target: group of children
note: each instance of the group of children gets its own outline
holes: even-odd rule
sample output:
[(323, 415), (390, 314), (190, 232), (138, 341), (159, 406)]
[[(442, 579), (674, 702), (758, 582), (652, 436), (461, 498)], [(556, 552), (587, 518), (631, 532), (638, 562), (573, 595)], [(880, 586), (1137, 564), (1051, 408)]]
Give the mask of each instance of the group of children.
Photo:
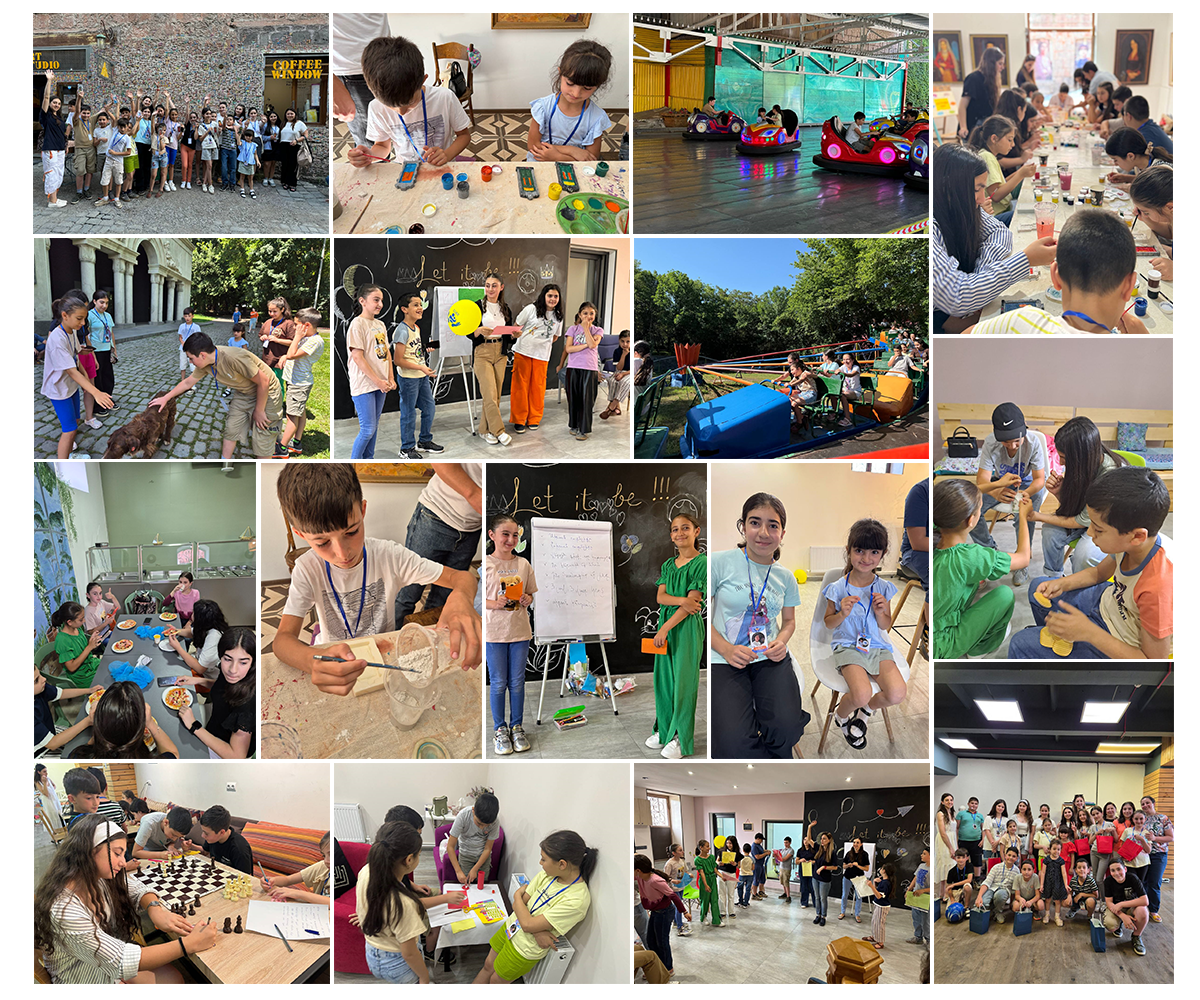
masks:
[[(374, 38), (361, 52), (362, 75), (373, 98), (367, 109), (366, 144), (353, 147), (347, 157), (356, 168), (392, 158), (400, 162), (418, 161), (440, 169), (460, 158), (470, 141), (471, 124), (458, 96), (449, 88), (426, 86), (426, 69), (420, 48), (408, 39), (398, 36)], [(601, 137), (613, 124), (596, 102), (594, 97), (610, 83), (613, 56), (603, 44), (583, 38), (570, 44), (557, 60), (551, 74), (551, 93), (531, 102), (531, 118), (527, 138), (527, 160), (550, 161), (600, 160)]]
[[(456, 886), (474, 885), (477, 876), (491, 877), (492, 846), (499, 832), (499, 802), (494, 794), (486, 790), (477, 796), (471, 808), (459, 811), (442, 846), (456, 882), (448, 880), (441, 893), (413, 881), (421, 857), (423, 817), (409, 806), (399, 805), (389, 809), (355, 881), (357, 909), (350, 921), (361, 929), (365, 938), (365, 959), (373, 976), (391, 984), (430, 983), (429, 965), (434, 959), (441, 928), (431, 928), (427, 910), (438, 905), (461, 906), (466, 894)], [(585, 917), (591, 905), (589, 886), (599, 860), (598, 851), (572, 830), (558, 830), (540, 842), (539, 872), (511, 898), (512, 912), (492, 936), (486, 961), (474, 980), (475, 984), (509, 984), (528, 974), (547, 955), (557, 939), (565, 935)]]
[[(1144, 797), (1142, 810), (1130, 803), (1087, 806), (1081, 794), (1063, 808), (1059, 821), (1052, 819), (1049, 804), (1041, 804), (1036, 821), (1025, 799), (1018, 803), (1016, 816), (1008, 817), (1006, 802), (997, 799), (986, 817), (978, 812), (978, 798), (969, 798), (966, 808), (955, 813), (951, 793), (942, 795), (937, 824), (939, 871), (954, 860), (941, 879), (941, 901), (987, 912), (1002, 925), (1009, 913), (1030, 912), (1047, 924), (1052, 917), (1058, 927), (1081, 913), (1089, 920), (1096, 916), (1118, 937), (1130, 929), (1133, 951), (1140, 956), (1147, 953), (1141, 936), (1149, 922), (1159, 922), (1160, 884), (1166, 856), (1165, 844), (1174, 836), (1170, 821), (1155, 811), (1153, 797)], [(1156, 874), (1152, 859), (1157, 854), (1162, 859)]]
[[(378, 285), (363, 285), (355, 290), (361, 311), (346, 330), (349, 388), (360, 426), (349, 456), (355, 459), (374, 459), (379, 426), (388, 393), (398, 390), (401, 437), (400, 458), (415, 461), (447, 450), (432, 438), (436, 409), (433, 367), (419, 327), (427, 302), (416, 290), (402, 292), (398, 302), (401, 319), (389, 336), (386, 324), (377, 317), (383, 306), (383, 291)], [(560, 286), (548, 283), (515, 318), (504, 299), (504, 283), (499, 273), (486, 274), (483, 297), (476, 302), (481, 318), (479, 327), (469, 335), (474, 346), (472, 368), (480, 389), (481, 405), (478, 432), (486, 443), (507, 446), (513, 441), (499, 408), (511, 356), (510, 418), (515, 434), (537, 430), (543, 419), (548, 366), (554, 344), (564, 333)], [(590, 435), (598, 386), (602, 380), (608, 388), (609, 404), (600, 414), (601, 420), (620, 413), (620, 403), (629, 397), (631, 364), (628, 331), (622, 331), (611, 371), (603, 370), (598, 350), (605, 331), (595, 324), (597, 308), (585, 300), (576, 312), (575, 323), (566, 330), (559, 373), (565, 368), (569, 432), (581, 442)]]
[[(205, 857), (250, 877), (254, 892), (277, 902), (289, 901), (328, 905), (332, 838), (327, 831), (318, 843), (323, 859), (290, 876), (269, 877), (259, 864), (260, 878), (254, 876), (253, 848), (235, 828), (228, 809), (217, 803), (198, 815), (180, 805), (156, 812), (132, 790), (124, 791), (120, 802), (109, 799), (103, 767), (68, 770), (62, 782), (70, 805), (61, 820), (68, 828), (35, 892), (34, 936), (46, 969), (55, 983), (178, 983), (184, 981), (173, 961), (217, 946), (221, 936), (218, 925), (171, 912), (158, 895), (136, 876), (144, 862), (166, 861), (186, 855)], [(143, 916), (151, 922), (163, 943), (145, 943), (141, 937)], [(126, 826), (138, 827), (131, 844)]]
[[(831, 348), (825, 351), (820, 365), (812, 366), (804, 360), (804, 352), (794, 351), (788, 355), (787, 372), (783, 385), (791, 402), (793, 423), (803, 427), (809, 421), (809, 408), (819, 403), (827, 391), (819, 375), (841, 377), (840, 394), (843, 415), (837, 425), (841, 427), (853, 427), (852, 406), (863, 399), (862, 366), (851, 352), (843, 352), (840, 357), (835, 349)], [(928, 367), (928, 349), (918, 340), (906, 334), (899, 334), (888, 340), (889, 354), (887, 368), (881, 373), (902, 375), (911, 378), (914, 373), (923, 373)]]
[[(241, 196), (255, 198), (254, 179), (261, 168), (264, 186), (296, 191), (298, 154), (307, 141), (307, 127), (293, 108), (286, 109), (282, 120), (273, 108), (260, 115), (257, 108), (222, 101), (214, 108), (209, 94), (195, 112), (188, 97), (182, 111), (172, 101), (169, 89), (153, 95), (139, 91), (126, 91), (127, 104), (120, 104), (117, 93), (112, 94), (92, 119), (92, 107), (84, 102), (82, 87), (77, 88), (73, 109), (64, 122), (57, 121), (62, 101), (52, 97), (54, 73), (48, 70), (42, 117), (46, 137), (54, 144), (59, 131), (64, 131), (66, 142), (74, 145), (76, 203), (91, 199), (91, 180), (98, 171), (101, 196), (96, 205), (127, 206), (138, 197), (157, 198), (168, 192), (192, 189), (194, 177), (206, 193), (215, 193), (217, 183), (226, 191), (240, 190)], [(62, 166), (58, 166), (56, 190), (62, 179)], [(276, 164), (280, 164), (280, 180), (275, 178)], [(47, 196), (52, 178), (47, 174)], [(65, 204), (53, 197), (50, 204)]]
[[(1035, 623), (1012, 637), (1006, 654), (1013, 659), (1044, 659), (1048, 647), (1059, 657), (1087, 659), (1170, 658), (1172, 646), (1173, 565), (1159, 532), (1172, 506), (1169, 492), (1154, 470), (1132, 465), (1102, 444), (1097, 426), (1087, 417), (1075, 417), (1055, 434), (1066, 469), (1062, 474), (1052, 471), (1043, 436), (1027, 429), (1023, 412), (1013, 403), (1003, 403), (993, 411), (993, 430), (979, 447), (979, 468), (975, 482), (962, 478), (939, 478), (934, 486), (933, 513), (938, 539), (932, 562), (935, 579), (935, 655), (948, 658), (981, 657), (997, 651), (1009, 636), (1015, 598), (1008, 586), (995, 587), (975, 600), (981, 581), (999, 581), (1011, 571), (1017, 588), (1028, 584), (1028, 598)], [(1016, 553), (1001, 552), (981, 518), (986, 511), (1001, 504), (1016, 511)], [(1100, 554), (1082, 560), (1086, 566), (1063, 576), (1067, 545), (1086, 536)], [(1046, 576), (1028, 580), (1034, 522), (1043, 522), (1042, 542)], [(1040, 513), (1045, 494), (1054, 494), (1059, 505), (1055, 516)]]

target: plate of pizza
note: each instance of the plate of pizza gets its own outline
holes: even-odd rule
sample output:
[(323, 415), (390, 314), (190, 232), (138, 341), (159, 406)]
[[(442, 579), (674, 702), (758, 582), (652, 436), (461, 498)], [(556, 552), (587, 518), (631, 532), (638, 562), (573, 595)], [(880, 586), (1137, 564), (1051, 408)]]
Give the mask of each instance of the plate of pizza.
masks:
[(134, 644), (132, 640), (122, 639), (113, 643), (111, 648), (114, 653), (124, 653), (134, 649)]
[(178, 619), (178, 614), (171, 612), (165, 612), (159, 615), (159, 621), (173, 621)]
[(120, 630), (127, 630), (135, 628), (137, 624), (136, 619), (126, 619), (128, 620), (123, 620), (116, 624), (116, 628)]
[(87, 715), (91, 715), (97, 702), (100, 700), (104, 692), (102, 691), (90, 693), (87, 703), (86, 709)]
[(162, 701), (170, 710), (177, 711), (191, 706), (193, 702), (193, 695), (187, 688), (179, 686), (163, 689)]

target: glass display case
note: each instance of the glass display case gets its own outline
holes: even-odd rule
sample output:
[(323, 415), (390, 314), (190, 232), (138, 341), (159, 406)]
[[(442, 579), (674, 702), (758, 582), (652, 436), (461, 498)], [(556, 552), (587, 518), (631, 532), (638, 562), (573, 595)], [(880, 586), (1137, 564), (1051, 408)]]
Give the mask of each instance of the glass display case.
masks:
[(120, 583), (140, 584), (149, 583), (159, 584), (176, 579), (181, 572), (190, 571), (196, 580), (254, 576), (256, 571), (256, 539), (233, 539), (179, 543), (152, 543), (134, 546), (94, 546), (87, 550), (88, 577), (105, 585)]

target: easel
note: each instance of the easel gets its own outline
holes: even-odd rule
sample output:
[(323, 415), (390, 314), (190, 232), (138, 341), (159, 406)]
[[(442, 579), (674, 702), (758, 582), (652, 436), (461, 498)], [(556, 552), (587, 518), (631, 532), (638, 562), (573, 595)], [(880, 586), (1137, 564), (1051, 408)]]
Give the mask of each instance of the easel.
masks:
[(614, 636), (589, 635), (570, 639), (559, 639), (540, 641), (535, 639), (535, 645), (542, 648), (542, 679), (536, 724), (540, 726), (547, 677), (551, 668), (551, 663), (555, 645), (561, 646), (563, 661), (563, 671), (560, 683), (559, 697), (563, 699), (566, 688), (566, 678), (569, 668), (569, 646), (573, 643), (598, 643), (601, 649), (605, 675), (614, 716), (620, 715), (615, 703), (615, 692), (612, 684), (605, 643), (616, 641)]
[[(477, 435), (474, 405), (475, 399), (472, 357), (467, 355), (455, 355), (448, 358), (439, 349), (437, 365), (433, 378), (433, 394), (436, 401), (443, 374), (451, 378), (456, 370), (462, 375), (471, 428), (472, 437)], [(446, 371), (446, 360), (457, 361), (457, 369)]]
[[(958, 100), (953, 96), (953, 92), (949, 85), (935, 85), (930, 117), (930, 123), (940, 144), (946, 141), (945, 136), (947, 132), (946, 124), (957, 116), (958, 108)], [(952, 137), (957, 137), (957, 127), (948, 131)], [(941, 125), (939, 129), (935, 121), (935, 116), (940, 119)]]

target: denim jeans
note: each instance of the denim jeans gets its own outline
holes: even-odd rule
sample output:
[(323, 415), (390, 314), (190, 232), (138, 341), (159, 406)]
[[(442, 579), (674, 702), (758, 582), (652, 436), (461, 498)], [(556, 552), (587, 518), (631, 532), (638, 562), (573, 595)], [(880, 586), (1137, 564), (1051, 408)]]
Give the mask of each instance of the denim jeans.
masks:
[[(480, 530), (462, 532), (446, 524), (419, 502), (408, 524), (405, 546), (419, 555), (453, 569), (468, 570), (478, 546)], [(412, 584), (401, 589), (396, 597), (395, 612), (397, 626), (401, 627), (406, 616), (412, 613), (424, 589), (422, 584)], [(450, 592), (447, 587), (432, 586), (425, 604), (426, 610), (443, 606)]]
[[(414, 451), (419, 441), (424, 444), (432, 441), (432, 430), (435, 413), (435, 403), (429, 377), (413, 378), (398, 377), (397, 381), (399, 388), (400, 403), (401, 447), (403, 451)], [(419, 409), (421, 415), (420, 434), (417, 433), (416, 414)]]
[(806, 906), (815, 901), (816, 895), (814, 887), (814, 880), (812, 876), (805, 876), (801, 875), (799, 879), (800, 891), (800, 900), (801, 906)]
[(1079, 558), (1082, 554), (1087, 565), (1096, 565), (1104, 557), (1087, 536), (1087, 528), (1081, 527), (1070, 529), (1043, 523), (1042, 530), (1043, 563), (1046, 577), (1058, 577), (1064, 575), (1068, 547), (1071, 541), (1077, 540), (1076, 556), (1073, 560), (1073, 568), (1082, 569)]
[(365, 950), (368, 967), (373, 976), (392, 984), (414, 984), (419, 982), (418, 974), (412, 969), (400, 953), (384, 951), (367, 944)]
[(862, 904), (862, 897), (858, 895), (854, 888), (850, 878), (842, 876), (842, 888), (840, 912), (845, 913), (847, 908), (846, 904), (848, 896), (852, 896), (854, 900), (854, 914), (856, 918), (860, 916)]
[(745, 905), (750, 902), (752, 890), (752, 876), (740, 875), (738, 879), (737, 888), (737, 896), (739, 904)]
[(673, 962), (670, 944), (670, 938), (672, 919), (672, 913), (677, 912), (673, 905), (668, 905), (665, 909), (648, 911), (649, 918), (647, 931), (649, 940), (645, 941), (645, 945), (648, 950), (657, 954), (666, 969), (673, 970)]
[[(1014, 635), (1009, 643), (1008, 659), (1044, 659), (1046, 650), (1040, 643), (1040, 630), (1045, 624), (1046, 614), (1055, 608), (1043, 608), (1033, 597), (1037, 587), (1049, 578), (1038, 578), (1030, 581), (1028, 594), (1035, 625), (1027, 627)], [(1109, 631), (1099, 611), (1100, 600), (1105, 590), (1115, 584), (1109, 581), (1096, 585), (1066, 592), (1059, 598), (1074, 607), (1103, 629)], [(1076, 659), (1109, 659), (1106, 655), (1088, 642), (1075, 642), (1070, 652), (1063, 658)]]
[(1151, 914), (1159, 912), (1161, 901), (1161, 886), (1169, 854), (1165, 852), (1154, 852), (1150, 854), (1150, 864), (1146, 873), (1147, 878), (1144, 884), (1148, 899), (1148, 908)]
[(914, 937), (926, 942), (930, 941), (929, 922), (930, 915), (928, 910), (919, 908), (914, 906), (911, 910), (912, 920), (914, 931)]
[(351, 459), (374, 458), (378, 428), (384, 405), (386, 394), (378, 390), (351, 396), (361, 427), (353, 443), (351, 454)]
[(828, 898), (831, 886), (831, 882), (822, 881), (815, 878), (813, 883), (815, 891), (816, 907), (818, 915), (823, 917), (827, 916), (828, 908)]
[[(1000, 504), (991, 494), (984, 493), (983, 498), (983, 503), (979, 521), (971, 532), (971, 539), (978, 544), (985, 545), (993, 549), (997, 548), (996, 542), (992, 537), (986, 522), (986, 516), (987, 512)], [(1033, 510), (1039, 512), (1048, 493), (1044, 487), (1036, 493), (1030, 495)], [(1027, 526), (1031, 543), (1036, 522), (1028, 520)], [(1014, 515), (1014, 533), (1018, 525)], [(1023, 484), (1022, 489), (1028, 489)]]
[(237, 149), (231, 149), (221, 148), (220, 153), (221, 175), (223, 185), (227, 184), (232, 187), (236, 185), (237, 177)]
[(991, 909), (994, 915), (998, 916), (1004, 913), (1008, 908), (1011, 895), (1009, 890), (1005, 888), (994, 889), (986, 888), (981, 891), (976, 909), (985, 910)]
[(486, 643), (487, 665), (490, 687), (490, 702), (494, 728), (506, 724), (505, 705), (505, 692), (508, 692), (511, 715), (507, 724), (516, 725), (523, 723), (523, 715), (525, 668), (530, 644), (529, 640), (513, 642), (490, 642)]
[(374, 96), (367, 85), (364, 76), (358, 74), (339, 77), (355, 103), (355, 117), (346, 124), (355, 140), (355, 144), (359, 146), (370, 145), (366, 140), (367, 117), (368, 107)]

